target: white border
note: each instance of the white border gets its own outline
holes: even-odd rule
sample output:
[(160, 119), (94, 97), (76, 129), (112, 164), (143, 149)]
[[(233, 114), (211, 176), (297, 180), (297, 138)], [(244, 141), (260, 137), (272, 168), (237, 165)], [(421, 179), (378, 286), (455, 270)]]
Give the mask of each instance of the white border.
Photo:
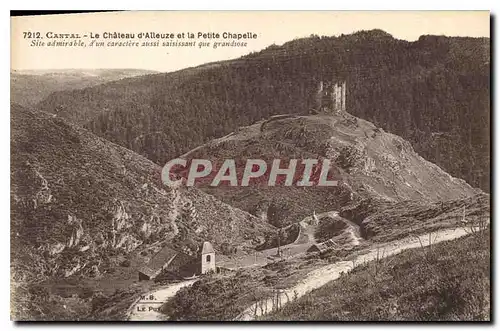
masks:
[[(52, 0), (36, 1), (32, 0), (12, 3), (14, 7), (4, 9), (29, 10), (55, 9), (60, 10), (96, 10), (115, 9), (119, 8), (125, 10), (212, 10), (491, 10), (493, 14), (498, 14), (500, 1), (475, 0), (470, 2), (423, 0), (407, 2), (403, 1), (373, 1), (367, 0), (323, 1), (311, 0), (303, 1), (290, 0), (279, 2), (272, 2), (268, 0), (256, 0), (246, 3), (241, 3), (234, 0), (230, 1), (213, 0), (209, 1), (180, 1), (166, 4), (160, 1), (130, 0), (124, 0), (113, 2), (98, 0), (89, 0), (80, 2), (58, 1)], [(2, 81), (2, 91), (7, 108), (0, 112), (0, 146), (3, 157), (0, 162), (1, 172), (1, 202), (2, 220), (0, 224), (3, 237), (1, 241), (1, 261), (2, 269), (1, 280), (2, 298), (0, 302), (1, 330), (10, 330), (17, 326), (10, 321), (10, 277), (9, 273), (10, 259), (10, 234), (9, 230), (10, 216), (9, 212), (10, 202), (10, 121), (9, 117), (10, 109), (8, 102), (10, 95), (9, 87), (10, 77), (10, 19), (3, 9), (2, 30), (4, 45), (2, 55), (4, 75)], [(63, 325), (40, 324), (35, 327), (45, 330), (52, 329), (52, 327), (62, 328), (92, 330), (97, 327), (123, 327), (125, 324), (111, 325)], [(167, 325), (146, 325), (147, 329), (162, 330), (166, 327), (176, 328), (180, 327), (189, 329), (198, 327), (192, 324), (186, 325)], [(260, 329), (289, 328), (293, 325), (254, 325), (243, 326)], [(364, 325), (314, 325), (321, 328), (330, 327), (337, 329), (352, 328), (359, 329)], [(203, 325), (202, 328), (215, 329), (222, 327), (237, 328), (242, 326), (233, 325)], [(499, 143), (494, 132), (494, 141), (495, 151), (493, 155), (498, 155)], [(145, 327), (145, 325), (132, 324), (125, 327), (137, 329)], [(421, 325), (429, 330), (437, 329), (439, 325)], [(407, 326), (396, 323), (395, 328), (417, 327), (417, 325)], [(496, 116), (494, 124), (497, 129), (500, 120), (500, 116)], [(495, 312), (494, 316), (498, 317), (498, 302), (495, 301)], [(500, 206), (496, 195), (492, 205)], [(495, 83), (493, 94), (498, 95), (498, 87)], [(370, 327), (385, 328), (387, 325), (370, 325)], [(307, 328), (313, 325), (294, 325), (296, 327)], [(499, 56), (495, 53), (492, 62), (497, 62)], [(495, 225), (495, 232), (493, 236), (497, 237), (498, 225)], [(499, 164), (495, 159), (495, 174)], [(495, 37), (494, 44), (498, 41), (495, 34), (491, 34)], [(471, 325), (466, 325), (467, 329), (475, 327)], [(5, 0), (1, 6), (8, 5)], [(456, 325), (449, 325), (446, 327), (456, 327)], [(492, 264), (493, 269), (497, 263)], [(496, 106), (492, 104), (493, 110)], [(497, 219), (495, 214), (493, 220)]]

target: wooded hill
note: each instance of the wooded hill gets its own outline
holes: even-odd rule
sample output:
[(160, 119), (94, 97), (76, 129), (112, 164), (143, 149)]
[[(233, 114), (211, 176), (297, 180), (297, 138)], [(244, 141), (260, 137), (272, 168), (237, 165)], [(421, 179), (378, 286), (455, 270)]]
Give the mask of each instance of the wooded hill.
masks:
[(347, 84), (347, 111), (410, 141), (417, 153), (440, 166), (452, 175), (466, 180), (472, 185), (489, 192), (490, 170), (490, 38), (475, 38), (432, 36), (423, 36), (414, 42), (398, 40), (379, 29), (335, 37), (313, 36), (288, 42), (281, 46), (273, 45), (262, 51), (234, 60), (200, 66), (170, 73), (131, 78), (80, 90), (56, 92), (38, 105), (44, 110), (56, 113), (88, 128), (98, 135), (138, 152), (155, 162), (161, 164), (211, 139), (223, 136), (241, 126), (247, 125), (275, 114), (310, 112), (315, 106), (314, 96), (320, 80), (345, 80)]

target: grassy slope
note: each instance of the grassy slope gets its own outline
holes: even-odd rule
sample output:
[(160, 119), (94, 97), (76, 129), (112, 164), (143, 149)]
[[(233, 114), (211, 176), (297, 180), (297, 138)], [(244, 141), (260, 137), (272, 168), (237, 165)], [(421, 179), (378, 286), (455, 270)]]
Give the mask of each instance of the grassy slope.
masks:
[(302, 259), (304, 260), (280, 261), (270, 263), (263, 267), (247, 268), (216, 275), (206, 276), (191, 286), (181, 289), (173, 299), (163, 305), (162, 312), (169, 316), (170, 320), (189, 321), (197, 320), (202, 321), (212, 321), (231, 320), (241, 313), (250, 305), (258, 300), (271, 296), (274, 288), (285, 288), (293, 285), (301, 279), (311, 270), (321, 264), (325, 264), (327, 261)]
[(490, 320), (490, 253), (489, 230), (482, 233), (420, 249), (409, 250), (393, 257), (373, 262), (357, 267), (353, 271), (288, 305), (281, 310), (265, 317), (269, 320), (333, 320), (352, 321), (385, 320), (429, 321), (448, 320)]

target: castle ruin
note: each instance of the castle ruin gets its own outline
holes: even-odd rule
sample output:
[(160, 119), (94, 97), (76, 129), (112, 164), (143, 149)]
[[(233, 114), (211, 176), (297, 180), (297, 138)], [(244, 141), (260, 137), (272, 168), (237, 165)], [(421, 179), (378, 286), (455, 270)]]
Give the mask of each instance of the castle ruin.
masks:
[(317, 111), (324, 113), (338, 113), (346, 110), (346, 81), (339, 82), (335, 82), (329, 81), (325, 82), (321, 80), (318, 87), (317, 98)]

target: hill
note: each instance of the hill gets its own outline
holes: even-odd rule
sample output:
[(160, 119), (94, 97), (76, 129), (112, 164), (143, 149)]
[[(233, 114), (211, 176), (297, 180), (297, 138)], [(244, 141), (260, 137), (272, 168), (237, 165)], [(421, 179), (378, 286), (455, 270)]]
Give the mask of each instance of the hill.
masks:
[[(336, 210), (360, 225), (364, 218), (377, 210), (409, 200), (425, 209), (429, 204), (474, 196), (482, 191), (473, 188), (463, 180), (452, 177), (437, 166), (425, 160), (415, 152), (409, 142), (366, 121), (345, 113), (301, 116), (289, 116), (275, 117), (238, 130), (228, 136), (211, 141), (183, 155), (188, 162), (193, 159), (210, 159), (215, 167), (227, 159), (235, 159), (237, 176), (240, 181), (247, 159), (263, 159), (270, 165), (274, 159), (280, 159), (282, 168), (287, 167), (289, 159), (315, 159), (320, 160), (327, 159), (331, 161), (330, 175), (339, 182), (337, 186), (327, 187), (315, 186), (307, 187), (277, 185), (269, 186), (266, 180), (251, 182), (249, 186), (230, 186), (226, 181), (215, 187), (210, 185), (214, 176), (208, 176), (196, 182), (197, 187), (231, 205), (247, 211), (278, 226), (295, 223), (312, 214)], [(186, 175), (187, 171), (182, 168), (173, 171), (182, 177)], [(399, 211), (409, 210), (407, 205), (393, 207)], [(369, 201), (375, 209), (366, 207)], [(269, 165), (264, 178), (271, 171)]]
[(182, 70), (177, 72), (127, 79), (77, 91), (56, 92), (40, 103), (42, 110), (57, 113), (89, 129), (98, 135), (133, 150), (157, 163), (161, 164), (214, 138), (222, 137), (238, 128), (276, 114), (308, 114), (315, 106), (314, 96), (320, 81), (343, 80), (347, 82), (347, 111), (409, 141), (420, 155), (441, 167), (454, 176), (464, 179), (474, 186), (489, 192), (490, 172), (490, 130), (490, 40), (486, 38), (423, 36), (414, 42), (398, 40), (379, 29), (335, 37), (315, 36), (290, 41), (281, 46), (273, 45), (262, 51), (238, 59)]
[[(194, 188), (167, 189), (161, 183), (159, 166), (129, 150), (104, 140), (55, 116), (39, 111), (32, 111), (17, 105), (11, 105), (11, 270), (13, 296), (19, 303), (12, 306), (19, 311), (28, 310), (28, 319), (37, 316), (39, 307), (31, 306), (31, 310), (26, 308), (28, 299), (16, 297), (16, 289), (56, 279), (81, 276), (87, 279), (99, 279), (113, 273), (118, 264), (143, 252), (150, 256), (166, 243), (179, 250), (188, 253), (195, 254), (204, 240), (210, 240), (221, 255), (225, 253), (223, 247), (251, 252), (255, 247), (262, 244), (269, 233), (274, 232), (272, 227), (247, 213), (229, 206)], [(128, 277), (136, 272), (132, 269), (127, 271)]]
[[(237, 270), (227, 274), (212, 275), (180, 290), (160, 310), (165, 314), (164, 319), (180, 321), (208, 321), (289, 320), (358, 321), (383, 320), (387, 321), (408, 320), (463, 320), (489, 320), (490, 290), (489, 268), (490, 245), (488, 225), (482, 231), (471, 231), (470, 227), (432, 232), (378, 245), (372, 242), (364, 248), (353, 250), (335, 249), (271, 262), (264, 266)], [(458, 234), (465, 237), (446, 242)], [(278, 289), (284, 290), (281, 295), (277, 294)], [(219, 300), (209, 300), (215, 295)]]
[(59, 91), (84, 88), (112, 81), (134, 76), (146, 75), (156, 73), (155, 71), (135, 69), (63, 69), (59, 70), (15, 70), (11, 72), (10, 84), (11, 86), (11, 102), (19, 104), (28, 107), (33, 106), (54, 92)]

